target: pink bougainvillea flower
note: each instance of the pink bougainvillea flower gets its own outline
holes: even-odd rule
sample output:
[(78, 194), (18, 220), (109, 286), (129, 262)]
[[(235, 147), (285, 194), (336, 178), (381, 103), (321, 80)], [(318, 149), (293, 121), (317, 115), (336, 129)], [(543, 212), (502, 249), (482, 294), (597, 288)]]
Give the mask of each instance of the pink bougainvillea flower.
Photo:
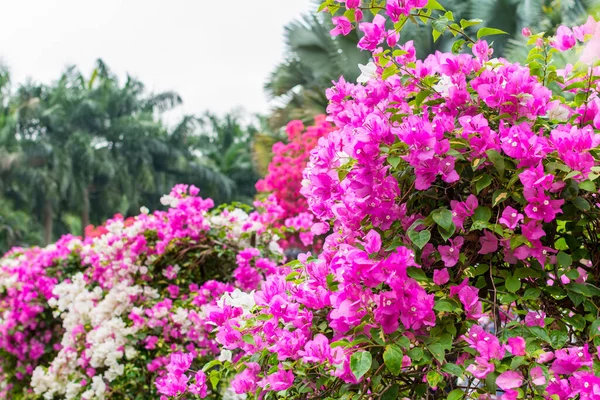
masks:
[(522, 222), (524, 218), (523, 214), (518, 213), (518, 211), (512, 207), (508, 206), (503, 211), (499, 222), (508, 228), (514, 230), (518, 225), (521, 220)]
[(344, 16), (339, 16), (337, 17), (333, 17), (332, 21), (335, 26), (330, 32), (331, 36), (336, 36), (341, 35), (345, 36), (349, 34), (352, 30), (352, 23)]
[(514, 371), (506, 371), (499, 375), (496, 380), (496, 384), (502, 389), (506, 390), (520, 387), (523, 383), (523, 376), (520, 372)]
[(537, 326), (542, 327), (546, 326), (544, 321), (546, 314), (542, 311), (537, 312), (531, 311), (529, 312), (528, 312), (525, 318), (525, 324), (530, 327)]
[(544, 372), (542, 368), (538, 366), (534, 367), (530, 370), (530, 372), (531, 380), (534, 385), (538, 386), (546, 384), (546, 378), (544, 374)]
[(498, 247), (498, 238), (491, 232), (487, 230), (483, 230), (483, 236), (480, 237), (479, 240), (481, 247), (478, 253), (481, 254), (487, 254), (492, 253), (497, 251)]
[(449, 240), (450, 245), (442, 245), (438, 246), (438, 251), (445, 266), (448, 267), (453, 267), (458, 263), (461, 249), (464, 241), (463, 237), (459, 237)]
[(554, 47), (560, 51), (565, 51), (570, 49), (574, 47), (576, 43), (576, 40), (572, 30), (565, 26), (559, 26), (556, 35), (550, 45)]
[(524, 338), (522, 337), (515, 337), (513, 338), (509, 338), (507, 348), (513, 355), (518, 356), (523, 356), (526, 354), (525, 349), (526, 343)]
[(448, 270), (446, 268), (442, 268), (442, 269), (435, 270), (433, 274), (433, 280), (436, 285), (440, 285), (440, 286), (448, 282), (450, 278)]

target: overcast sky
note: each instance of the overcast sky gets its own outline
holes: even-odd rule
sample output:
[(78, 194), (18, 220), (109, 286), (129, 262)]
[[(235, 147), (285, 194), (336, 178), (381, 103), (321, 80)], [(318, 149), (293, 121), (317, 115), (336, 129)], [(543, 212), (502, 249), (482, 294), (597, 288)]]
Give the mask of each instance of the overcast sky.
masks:
[(29, 77), (36, 81), (48, 83), (57, 79), (66, 65), (77, 65), (86, 74), (90, 73), (97, 58), (102, 58), (113, 71), (123, 77), (126, 72), (141, 80), (150, 91), (176, 90), (182, 97), (184, 104), (177, 113), (200, 113), (207, 109), (223, 113), (240, 106), (250, 113), (268, 111), (268, 104), (262, 88), (269, 73), (283, 57), (283, 25), (302, 14), (313, 10), (311, 0), (105, 0), (101, 1), (79, 0), (16, 0), (3, 2), (3, 17), (0, 26), (0, 58), (10, 69), (14, 82), (22, 82)]

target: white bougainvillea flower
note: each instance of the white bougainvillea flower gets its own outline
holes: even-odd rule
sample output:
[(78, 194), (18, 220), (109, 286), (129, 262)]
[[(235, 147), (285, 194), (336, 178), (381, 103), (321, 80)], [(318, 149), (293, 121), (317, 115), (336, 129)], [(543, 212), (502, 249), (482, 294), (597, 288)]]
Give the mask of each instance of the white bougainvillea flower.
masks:
[(377, 66), (372, 62), (370, 62), (365, 65), (359, 64), (358, 65), (358, 66), (361, 71), (361, 75), (357, 78), (357, 82), (360, 83), (365, 83), (372, 79), (376, 78), (376, 76)]

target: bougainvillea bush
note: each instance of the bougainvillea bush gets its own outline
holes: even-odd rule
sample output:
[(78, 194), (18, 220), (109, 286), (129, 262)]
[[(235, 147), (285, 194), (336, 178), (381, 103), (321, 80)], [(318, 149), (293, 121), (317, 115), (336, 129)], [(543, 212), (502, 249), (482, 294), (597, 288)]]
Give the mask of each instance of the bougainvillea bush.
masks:
[[(256, 211), (232, 206), (223, 206), (212, 210), (213, 200), (198, 197), (198, 188), (179, 185), (160, 200), (169, 209), (150, 213), (146, 209), (137, 217), (127, 219), (117, 216), (96, 229), (88, 229), (89, 236), (84, 240), (69, 235), (48, 248), (14, 249), (0, 260), (0, 365), (2, 398), (91, 399), (115, 398), (130, 399), (159, 398), (164, 391), (161, 384), (172, 380), (171, 362), (189, 359), (189, 366), (200, 366), (220, 355), (213, 322), (206, 318), (207, 310), (221, 302), (239, 305), (243, 293), (257, 289), (264, 276), (273, 274), (284, 258), (276, 231), (271, 228), (271, 221), (279, 220), (282, 212), (274, 197), (255, 203)], [(190, 383), (190, 390), (218, 399), (228, 387), (206, 387), (206, 376), (200, 373)]]
[[(482, 38), (504, 32), (475, 26), (481, 21), (457, 21), (434, 0), (342, 1), (327, 0), (321, 8), (333, 13), (334, 34), (347, 34), (356, 27), (363, 33), (358, 47), (373, 54), (373, 62), (363, 67), (358, 85), (341, 79), (328, 91), (328, 117), (337, 128), (319, 141), (305, 170), (302, 191), (322, 230), (332, 229), (320, 254), (306, 254), (288, 265), (289, 275), (272, 274), (241, 308), (226, 302), (207, 316), (218, 323), (217, 341), (233, 358), (216, 360), (204, 366), (202, 372), (225, 377), (234, 392), (258, 399), (494, 399), (600, 399), (600, 318), (600, 227), (597, 179), (600, 173), (600, 97), (600, 68), (594, 65), (600, 28), (594, 20), (574, 28), (560, 27), (555, 35), (522, 33), (530, 38), (531, 52), (525, 66), (493, 58), (493, 47)], [(400, 31), (406, 23), (432, 23), (434, 39), (443, 34), (457, 37), (452, 53), (437, 53), (418, 61), (411, 41), (398, 46)], [(552, 54), (572, 48), (587, 41), (584, 61), (561, 70), (552, 64)], [(361, 21), (367, 11), (375, 15), (371, 22)]]
[(256, 183), (259, 198), (272, 197), (277, 204), (281, 208), (280, 212), (268, 214), (273, 216), (277, 215), (279, 220), (270, 221), (271, 225), (282, 229), (285, 236), (280, 243), (285, 250), (287, 254), (294, 255), (294, 250), (305, 251), (319, 249), (323, 246), (319, 236), (327, 232), (326, 227), (315, 226), (314, 215), (309, 212), (306, 199), (300, 194), (303, 171), (310, 158), (310, 152), (317, 144), (319, 139), (326, 136), (333, 129), (333, 125), (326, 121), (326, 115), (317, 115), (313, 124), (307, 127), (299, 120), (290, 121), (286, 126), (285, 130), (288, 136), (288, 143), (277, 142), (272, 148), (273, 157), (268, 167), (268, 174)]
[(18, 393), (27, 389), (30, 376), (37, 365), (53, 358), (58, 349), (57, 344), (62, 333), (62, 325), (52, 314), (48, 302), (53, 296), (52, 291), (57, 282), (74, 273), (81, 267), (74, 249), (81, 246), (81, 240), (72, 236), (66, 236), (54, 244), (45, 248), (34, 248), (30, 249), (14, 248), (0, 260), (0, 398), (10, 398), (8, 393)]
[(285, 129), (288, 139), (287, 143), (277, 142), (272, 149), (273, 157), (268, 167), (267, 175), (256, 183), (256, 188), (261, 196), (271, 193), (278, 199), (278, 203), (283, 210), (282, 218), (289, 218), (308, 211), (306, 199), (299, 195), (302, 178), (302, 173), (309, 159), (311, 150), (317, 145), (319, 138), (326, 136), (333, 128), (332, 124), (326, 121), (325, 114), (315, 117), (314, 125), (305, 127), (301, 121), (295, 120), (288, 123)]

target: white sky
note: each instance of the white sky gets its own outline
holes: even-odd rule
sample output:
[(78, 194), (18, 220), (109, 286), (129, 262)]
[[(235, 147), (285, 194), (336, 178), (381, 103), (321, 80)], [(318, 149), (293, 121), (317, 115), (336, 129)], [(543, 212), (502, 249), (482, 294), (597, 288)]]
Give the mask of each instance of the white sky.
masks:
[(30, 77), (35, 81), (49, 83), (57, 79), (66, 66), (76, 64), (88, 77), (97, 58), (102, 58), (112, 70), (120, 76), (124, 76), (126, 72), (142, 81), (150, 91), (174, 90), (180, 94), (184, 102), (175, 114), (191, 113), (199, 114), (206, 110), (223, 113), (241, 106), (247, 113), (266, 112), (269, 108), (262, 87), (273, 67), (284, 58), (283, 25), (305, 12), (309, 12), (313, 9), (311, 0), (14, 0), (3, 2), (2, 9), (3, 18), (0, 27), (0, 58), (10, 69), (13, 81), (19, 83)]

